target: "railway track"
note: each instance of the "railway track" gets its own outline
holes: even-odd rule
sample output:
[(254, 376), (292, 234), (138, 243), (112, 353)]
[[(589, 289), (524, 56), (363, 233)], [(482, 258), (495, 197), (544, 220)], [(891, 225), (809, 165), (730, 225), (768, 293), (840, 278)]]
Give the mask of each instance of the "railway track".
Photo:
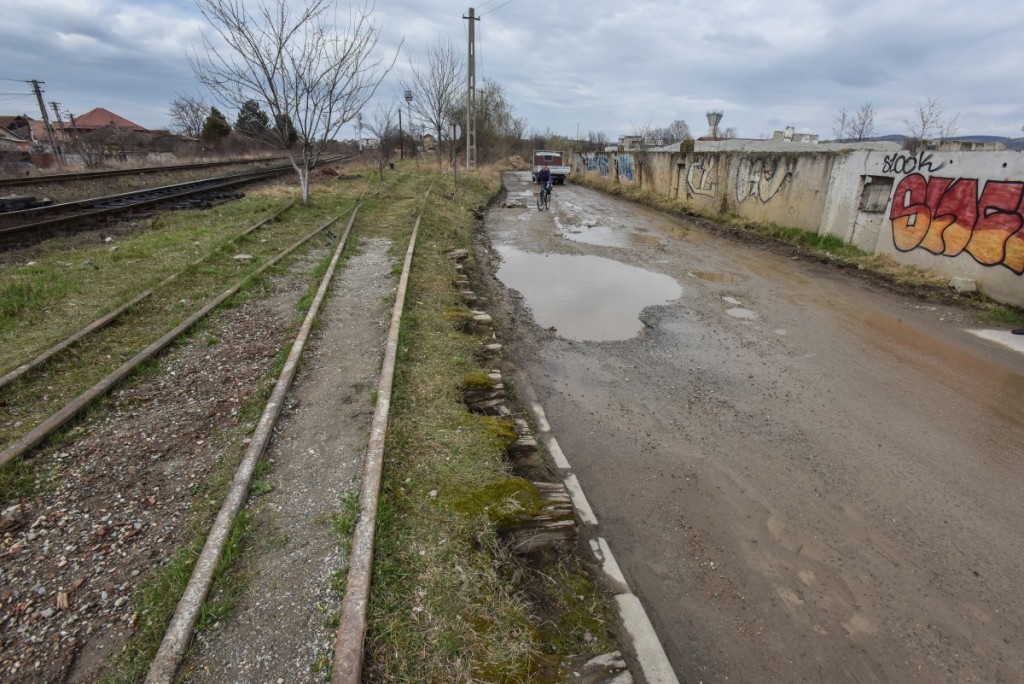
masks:
[[(189, 202), (189, 207), (199, 197), (222, 199), (237, 196), (233, 191), (241, 186), (292, 172), (292, 165), (280, 165), (274, 167), (123, 193), (5, 213), (0, 214), (0, 246), (6, 247), (34, 242), (62, 231), (83, 230), (98, 221), (163, 204)], [(322, 159), (320, 164), (330, 164), (347, 158), (343, 154)]]
[(81, 181), (100, 180), (108, 178), (203, 169), (273, 162), (280, 162), (283, 157), (266, 157), (268, 158), (244, 159), (186, 164), (86, 172), (0, 178), (0, 188), (46, 185)]
[[(289, 354), (224, 501), (159, 650), (150, 667), (147, 682), (173, 682), (200, 615), (235, 519), (247, 499), (256, 465), (269, 444), (309, 336), (327, 292), (359, 210), (357, 204), (336, 246), (332, 259), (302, 325), (290, 347)], [(0, 453), (0, 468), (26, 455), (101, 396), (111, 391), (116, 385), (275, 264), (336, 224), (341, 217), (337, 216), (321, 224), (211, 300), (64, 407)], [(364, 514), (356, 533), (361, 546), (372, 546), (375, 511), (382, 467), (383, 445), (404, 299), (421, 215), (413, 227), (392, 315), (379, 391), (380, 400), (375, 407), (362, 497)], [(356, 681), (359, 676), (372, 555), (356, 555), (348, 601), (343, 608), (337, 636), (340, 662), (336, 663), (334, 682)], [(148, 289), (116, 312), (111, 313), (0, 379), (0, 390), (55, 355), (64, 352), (85, 335), (113, 321), (117, 315), (153, 292)], [(248, 234), (287, 211), (290, 204), (246, 230), (238, 238)], [(176, 274), (162, 281), (162, 285), (180, 276)]]
[[(244, 276), (241, 280), (185, 319), (66, 405), (0, 451), (0, 468), (26, 454), (131, 373), (141, 364), (154, 356), (252, 280), (334, 223), (335, 218), (273, 256), (260, 267)], [(0, 378), (0, 391), (61, 354), (66, 353), (85, 338), (103, 329), (151, 296), (156, 290), (182, 277), (183, 271), (166, 278), (155, 287), (145, 290), (125, 304), (63, 340), (33, 359), (22, 364)], [(238, 241), (279, 217), (293, 205), (289, 204), (235, 236), (231, 242)], [(206, 257), (193, 261), (184, 271), (197, 267), (205, 261)]]

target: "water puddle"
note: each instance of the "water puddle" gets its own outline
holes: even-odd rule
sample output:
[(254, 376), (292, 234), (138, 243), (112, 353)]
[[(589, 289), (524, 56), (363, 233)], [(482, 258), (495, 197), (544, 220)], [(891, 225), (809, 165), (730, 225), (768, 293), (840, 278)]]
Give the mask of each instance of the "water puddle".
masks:
[(582, 226), (560, 226), (562, 236), (574, 241), (597, 246), (618, 247), (639, 246), (655, 248), (661, 246), (662, 242), (657, 236), (638, 231), (601, 225), (584, 225)]
[(578, 340), (603, 341), (630, 339), (642, 329), (639, 313), (646, 307), (678, 299), (684, 290), (673, 278), (601, 257), (526, 252), (512, 247), (502, 246), (497, 249), (503, 260), (497, 274), (504, 284), (522, 293), (538, 324), (546, 328), (554, 327), (562, 337)]

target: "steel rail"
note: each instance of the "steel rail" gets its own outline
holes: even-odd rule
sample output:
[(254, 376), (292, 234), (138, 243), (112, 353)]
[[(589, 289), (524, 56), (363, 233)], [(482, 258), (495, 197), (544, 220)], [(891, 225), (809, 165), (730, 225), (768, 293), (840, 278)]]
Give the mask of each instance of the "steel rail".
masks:
[(218, 306), (235, 294), (246, 284), (251, 281), (337, 221), (338, 216), (317, 228), (278, 254), (265, 264), (239, 281), (122, 365), (103, 379), (0, 453), (0, 467), (25, 454), (38, 445), (51, 434), (74, 417), (93, 401), (104, 394), (126, 377), (139, 365), (154, 356)]
[[(386, 345), (363, 470), (359, 507), (359, 518), (354, 531), (344, 597), (335, 642), (331, 684), (359, 684), (361, 678), (373, 560), (374, 538), (383, 468), (384, 443), (387, 431), (401, 322), (418, 232), (423, 214), (422, 210), (415, 222), (408, 246), (395, 300)], [(424, 205), (431, 194), (429, 189), (424, 199)]]
[[(132, 211), (189, 196), (211, 192), (264, 179), (272, 176), (285, 174), (293, 169), (289, 164), (272, 168), (145, 189), (119, 194), (0, 214), (0, 222), (49, 215), (63, 211), (72, 211), (51, 218), (0, 228), (0, 241), (14, 241), (18, 236), (33, 232), (42, 232), (72, 221)], [(322, 160), (320, 165), (348, 158), (342, 154)], [(73, 211), (77, 207), (82, 207), (81, 211)], [(132, 198), (143, 198), (136, 201)]]
[(53, 184), (77, 181), (99, 180), (112, 177), (149, 174), (165, 172), (172, 172), (237, 165), (239, 166), (267, 162), (279, 162), (287, 157), (265, 157), (253, 159), (245, 159), (160, 166), (138, 167), (138, 168), (97, 171), (0, 178), (0, 188), (7, 187), (15, 187), (27, 185)]
[[(159, 288), (171, 283), (187, 270), (204, 262), (210, 256), (208, 254), (189, 263), (183, 270), (169, 276), (153, 287), (142, 292), (116, 309), (99, 318), (29, 361), (22, 364), (0, 377), (0, 389), (22, 376), (34, 368), (43, 364), (54, 356), (88, 335), (106, 326), (130, 309), (148, 298)], [(293, 206), (296, 202), (292, 201), (272, 214), (228, 240), (233, 243), (250, 234), (278, 217)]]
[(289, 355), (235, 475), (229, 490), (205, 543), (145, 680), (146, 684), (170, 684), (175, 681), (178, 669), (192, 639), (192, 634), (214, 579), (215, 570), (230, 536), (231, 529), (238, 513), (246, 502), (257, 463), (269, 444), (274, 428), (295, 375), (309, 335), (334, 274), (356, 217), (358, 205), (354, 210), (299, 332), (294, 341)]

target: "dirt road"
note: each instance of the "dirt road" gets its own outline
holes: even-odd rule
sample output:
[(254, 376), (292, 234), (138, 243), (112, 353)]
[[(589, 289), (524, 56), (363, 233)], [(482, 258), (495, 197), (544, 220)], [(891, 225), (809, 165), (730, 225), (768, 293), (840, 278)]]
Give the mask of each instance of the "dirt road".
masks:
[(520, 331), (511, 351), (533, 380), (554, 430), (601, 521), (601, 527), (631, 585), (648, 610), (679, 676), (685, 682), (1024, 682), (1024, 456), (1024, 355), (966, 331), (983, 326), (962, 311), (889, 294), (850, 272), (709, 236), (692, 226), (576, 186), (556, 186), (550, 213), (535, 210), (527, 174), (510, 174), (508, 200), (486, 218), (486, 233), (500, 262), (497, 277), (512, 290), (505, 324)]

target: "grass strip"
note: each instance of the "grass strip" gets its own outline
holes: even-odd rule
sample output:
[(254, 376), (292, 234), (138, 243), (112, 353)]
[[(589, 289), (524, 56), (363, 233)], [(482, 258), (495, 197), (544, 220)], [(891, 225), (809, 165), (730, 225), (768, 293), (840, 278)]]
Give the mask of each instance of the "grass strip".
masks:
[[(364, 677), (372, 681), (472, 681), (510, 682), (558, 680), (562, 660), (576, 654), (607, 650), (610, 642), (599, 627), (588, 643), (580, 621), (567, 620), (557, 611), (541, 613), (540, 605), (565, 606), (564, 597), (581, 588), (596, 616), (602, 616), (604, 603), (579, 566), (559, 560), (553, 563), (580, 583), (528, 581), (539, 577), (521, 560), (508, 554), (497, 534), (496, 522), (524, 505), (504, 457), (508, 431), (496, 428), (494, 420), (469, 413), (461, 400), (462, 381), (480, 370), (473, 357), (478, 341), (459, 331), (459, 321), (450, 312), (462, 307), (452, 283), (455, 272), (445, 254), (455, 248), (471, 248), (476, 210), (498, 191), (497, 176), (460, 176), (457, 190), (450, 176), (439, 175), (423, 218), (400, 340), (378, 524)], [(394, 204), (378, 208), (377, 221), (401, 233), (409, 209)], [(404, 171), (396, 190), (408, 197), (426, 184), (427, 176)], [(607, 618), (595, 617), (595, 625), (607, 625)]]

